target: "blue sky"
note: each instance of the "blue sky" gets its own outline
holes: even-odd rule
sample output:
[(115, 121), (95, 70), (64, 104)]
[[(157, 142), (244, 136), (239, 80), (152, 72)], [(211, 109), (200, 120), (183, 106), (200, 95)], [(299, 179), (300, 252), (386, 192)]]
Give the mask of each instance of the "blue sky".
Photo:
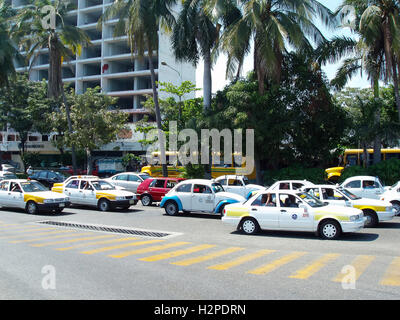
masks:
[[(223, 89), (229, 82), (225, 77), (226, 58), (221, 55), (213, 69), (213, 92)], [(357, 87), (361, 88), (370, 87), (370, 83), (364, 73), (363, 77), (359, 76), (353, 78), (347, 85), (349, 87)], [(342, 35), (351, 36), (349, 29), (327, 30), (321, 25), (320, 29), (328, 39), (336, 35)], [(336, 64), (330, 64), (323, 67), (323, 68), (329, 80), (334, 77), (340, 63)], [(342, 3), (342, 0), (319, 0), (319, 2), (327, 7), (333, 11)], [(200, 61), (197, 70), (196, 75), (197, 87), (202, 89), (203, 77), (203, 68), (202, 61)], [(253, 66), (252, 56), (250, 54), (246, 59), (244, 65), (244, 74), (251, 70)], [(201, 90), (197, 95), (202, 96)]]

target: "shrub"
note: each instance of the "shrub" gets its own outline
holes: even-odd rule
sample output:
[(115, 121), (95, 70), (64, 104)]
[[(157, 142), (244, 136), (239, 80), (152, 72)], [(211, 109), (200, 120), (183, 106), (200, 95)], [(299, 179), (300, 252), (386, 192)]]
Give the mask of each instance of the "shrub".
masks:
[(292, 166), (294, 167), (289, 167), (277, 170), (267, 171), (264, 174), (264, 185), (272, 185), (275, 181), (284, 180), (307, 180), (316, 184), (320, 184), (325, 183), (325, 169), (319, 168), (306, 168), (298, 166)]

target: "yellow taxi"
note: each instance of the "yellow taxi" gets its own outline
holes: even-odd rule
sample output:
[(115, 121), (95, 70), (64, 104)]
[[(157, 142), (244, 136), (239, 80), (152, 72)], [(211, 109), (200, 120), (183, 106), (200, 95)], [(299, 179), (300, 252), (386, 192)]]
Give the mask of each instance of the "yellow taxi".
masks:
[(60, 213), (62, 210), (70, 205), (70, 201), (69, 197), (50, 191), (44, 186), (35, 180), (17, 179), (9, 179), (0, 181), (0, 203), (1, 207), (19, 208), (24, 209), (30, 214), (35, 214), (41, 211)]
[(102, 179), (90, 177), (82, 178), (78, 177), (76, 178), (72, 178), (61, 186), (56, 186), (52, 188), (52, 191), (64, 194), (69, 197), (71, 204), (93, 206), (97, 207), (100, 211), (107, 211), (116, 208), (128, 209), (132, 205), (137, 204), (137, 199), (136, 194), (119, 188)]

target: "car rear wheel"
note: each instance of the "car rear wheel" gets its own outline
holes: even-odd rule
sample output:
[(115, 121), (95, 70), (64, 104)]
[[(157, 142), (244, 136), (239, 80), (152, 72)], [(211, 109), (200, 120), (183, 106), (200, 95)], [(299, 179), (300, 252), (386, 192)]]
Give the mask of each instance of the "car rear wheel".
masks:
[(142, 205), (145, 206), (150, 206), (152, 203), (152, 199), (150, 195), (143, 195), (141, 198)]
[(37, 204), (33, 201), (29, 201), (26, 206), (26, 212), (30, 214), (37, 214), (38, 212), (38, 208)]
[(241, 229), (244, 233), (249, 234), (254, 234), (258, 232), (259, 230), (259, 226), (256, 220), (252, 218), (246, 218), (242, 221), (241, 225)]
[(175, 202), (171, 201), (170, 201), (166, 203), (165, 207), (165, 211), (168, 215), (172, 216), (177, 215), (179, 211), (178, 207)]
[(320, 236), (324, 239), (331, 240), (336, 239), (340, 236), (341, 232), (341, 229), (339, 224), (335, 221), (331, 220), (326, 220), (328, 221), (323, 221), (320, 225), (319, 230)]

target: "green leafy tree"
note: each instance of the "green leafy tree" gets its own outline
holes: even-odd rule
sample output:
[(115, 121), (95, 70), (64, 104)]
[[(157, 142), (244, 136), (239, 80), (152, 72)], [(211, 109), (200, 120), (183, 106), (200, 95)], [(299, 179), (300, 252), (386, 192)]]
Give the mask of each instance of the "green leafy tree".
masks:
[(114, 110), (111, 107), (116, 104), (117, 99), (104, 94), (100, 92), (100, 88), (97, 87), (93, 89), (89, 88), (84, 94), (75, 94), (72, 89), (67, 95), (67, 102), (71, 107), (71, 120), (75, 129), (73, 133), (66, 132), (65, 139), (67, 145), (74, 145), (81, 149), (86, 151), (87, 159), (87, 171), (90, 175), (92, 171), (92, 152), (102, 146), (117, 140), (118, 135), (125, 127), (128, 114)]
[[(76, 9), (76, 2), (69, 0), (29, 0), (27, 5), (20, 9), (14, 20), (15, 24), (14, 32), (20, 40), (20, 44), (27, 53), (25, 58), (33, 65), (41, 49), (48, 48), (49, 56), (48, 83), (48, 97), (64, 103), (69, 133), (73, 133), (73, 129), (70, 117), (70, 109), (69, 104), (65, 103), (62, 78), (62, 63), (74, 58), (76, 54), (80, 55), (82, 47), (90, 45), (90, 38), (83, 29), (64, 23), (69, 11)], [(72, 159), (74, 171), (76, 170), (76, 165), (75, 146), (72, 144)]]

